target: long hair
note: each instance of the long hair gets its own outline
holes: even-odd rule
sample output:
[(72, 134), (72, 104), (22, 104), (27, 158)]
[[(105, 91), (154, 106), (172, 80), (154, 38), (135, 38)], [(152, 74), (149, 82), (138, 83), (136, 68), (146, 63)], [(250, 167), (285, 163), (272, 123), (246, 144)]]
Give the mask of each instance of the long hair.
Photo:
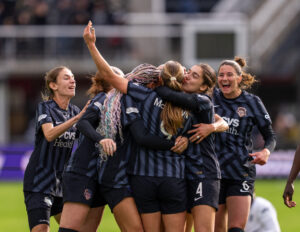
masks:
[(203, 84), (207, 86), (207, 88), (205, 92), (202, 93), (209, 95), (212, 95), (213, 89), (215, 87), (216, 83), (216, 75), (215, 71), (210, 65), (201, 63), (196, 65), (202, 69), (202, 72)]
[[(102, 136), (110, 138), (115, 140), (118, 132), (122, 143), (123, 142), (123, 138), (121, 120), (121, 105), (120, 101), (123, 94), (119, 90), (113, 89), (107, 93), (107, 96), (103, 104), (103, 109), (101, 113), (101, 120), (99, 125), (97, 129)], [(142, 64), (133, 69), (130, 73), (126, 74), (125, 77), (130, 81), (138, 83), (142, 85), (147, 85), (154, 82), (155, 83), (159, 82), (159, 70), (155, 66), (148, 64)]]
[(59, 66), (57, 67), (56, 67), (47, 72), (44, 77), (45, 85), (44, 90), (41, 94), (43, 101), (45, 101), (52, 100), (54, 96), (54, 92), (53, 91), (50, 87), (50, 83), (53, 82), (55, 83), (60, 72), (64, 69), (70, 69), (65, 66)]
[[(101, 76), (99, 72), (97, 71), (95, 75), (91, 77), (91, 82), (92, 82), (91, 86), (88, 90), (87, 93), (90, 97), (91, 98), (95, 97), (98, 93), (103, 92), (108, 93), (112, 88), (111, 84), (103, 78)], [(114, 66), (111, 66), (112, 70), (117, 74), (124, 76), (124, 74), (122, 70)]]
[(244, 68), (247, 67), (246, 60), (240, 57), (237, 56), (233, 59), (235, 60), (225, 60), (220, 64), (218, 72), (220, 69), (220, 67), (224, 65), (228, 65), (234, 68), (238, 76), (242, 76), (242, 80), (239, 85), (240, 88), (243, 89), (249, 89), (257, 81), (255, 78), (255, 76), (251, 75), (251, 74), (244, 71)]
[[(173, 135), (177, 133), (178, 128), (182, 128), (183, 126), (184, 120), (183, 115), (183, 111), (180, 107), (175, 106), (168, 102), (166, 102), (163, 109), (161, 113), (161, 117), (163, 124), (164, 128), (169, 134)], [(162, 70), (160, 74), (161, 77), (164, 85), (176, 91), (181, 91), (182, 89), (182, 82), (184, 78), (184, 75), (182, 67), (178, 62), (174, 61), (169, 61), (164, 64), (164, 65)]]

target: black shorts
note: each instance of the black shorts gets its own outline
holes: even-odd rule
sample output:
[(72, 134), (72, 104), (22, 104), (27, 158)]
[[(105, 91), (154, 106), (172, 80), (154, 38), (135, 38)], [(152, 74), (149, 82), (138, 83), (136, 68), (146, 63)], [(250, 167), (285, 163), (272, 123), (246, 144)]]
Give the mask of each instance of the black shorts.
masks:
[(129, 186), (127, 187), (120, 188), (116, 188), (108, 187), (101, 185), (99, 191), (106, 201), (112, 212), (113, 210), (113, 208), (120, 203), (123, 199), (128, 197), (132, 197), (132, 193)]
[(140, 213), (149, 213), (160, 212), (163, 214), (173, 214), (185, 211), (187, 202), (186, 193), (186, 183), (184, 179), (167, 177), (158, 177), (136, 176), (131, 176), (130, 180), (134, 198), (136, 202), (138, 209)]
[(107, 203), (104, 198), (99, 192), (99, 185), (95, 179), (86, 176), (70, 172), (65, 172), (63, 175), (63, 199), (64, 203), (67, 202), (72, 202), (81, 203), (87, 205), (92, 208), (103, 206)]
[(226, 202), (226, 198), (230, 196), (248, 196), (250, 195), (252, 199), (253, 197), (254, 185), (254, 181), (239, 180), (221, 179), (221, 183), (219, 199), (219, 204), (225, 204)]
[(27, 192), (24, 192), (26, 209), (27, 211), (28, 218), (30, 230), (37, 225), (41, 224), (45, 224), (49, 225), (50, 223), (50, 217), (54, 215), (56, 215), (62, 212), (63, 205), (63, 201), (62, 197), (55, 197), (49, 194), (30, 192), (25, 191)]
[(208, 205), (216, 209), (217, 210), (218, 209), (218, 205), (220, 186), (220, 180), (210, 179), (197, 179), (193, 180), (187, 180), (188, 203), (188, 209), (189, 213), (190, 211), (194, 206), (203, 205)]

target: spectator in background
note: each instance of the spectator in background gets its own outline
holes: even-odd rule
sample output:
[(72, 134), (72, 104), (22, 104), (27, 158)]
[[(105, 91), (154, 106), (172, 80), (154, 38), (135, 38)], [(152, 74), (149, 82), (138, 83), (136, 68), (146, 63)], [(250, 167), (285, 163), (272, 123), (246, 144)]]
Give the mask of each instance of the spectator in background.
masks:
[(291, 170), (287, 181), (283, 195), (284, 202), (287, 207), (291, 208), (296, 206), (296, 202), (292, 200), (293, 195), (294, 191), (294, 187), (293, 183), (297, 176), (300, 170), (300, 145), (298, 145), (298, 146), (295, 153), (293, 162)]
[(281, 231), (277, 217), (277, 213), (275, 208), (274, 207), (271, 202), (261, 197), (256, 197), (254, 192), (254, 197), (251, 206), (249, 217), (245, 228), (245, 232), (279, 232)]

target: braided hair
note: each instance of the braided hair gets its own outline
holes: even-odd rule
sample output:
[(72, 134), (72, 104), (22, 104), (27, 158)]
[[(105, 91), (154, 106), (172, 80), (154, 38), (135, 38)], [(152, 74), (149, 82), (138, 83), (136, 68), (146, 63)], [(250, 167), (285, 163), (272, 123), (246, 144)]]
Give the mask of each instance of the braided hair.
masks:
[[(121, 121), (121, 104), (120, 100), (123, 95), (119, 90), (114, 89), (109, 91), (103, 105), (101, 112), (101, 120), (97, 130), (102, 136), (110, 138), (114, 140), (116, 139), (116, 135), (119, 134), (122, 143), (124, 141), (123, 137)], [(129, 73), (124, 76), (129, 80), (142, 85), (147, 85), (153, 83), (159, 83), (159, 77), (160, 71), (154, 66), (150, 64), (141, 64), (135, 68)]]

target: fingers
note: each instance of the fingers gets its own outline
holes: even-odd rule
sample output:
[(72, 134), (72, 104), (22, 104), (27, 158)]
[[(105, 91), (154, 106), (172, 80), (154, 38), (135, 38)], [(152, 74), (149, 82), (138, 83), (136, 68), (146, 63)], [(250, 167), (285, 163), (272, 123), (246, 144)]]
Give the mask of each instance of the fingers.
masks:
[(187, 133), (189, 134), (196, 133), (198, 131), (198, 127), (197, 129), (193, 129), (188, 131)]
[(197, 144), (201, 142), (204, 138), (203, 136), (196, 134), (195, 134), (189, 138), (190, 142), (196, 142)]
[(102, 147), (104, 152), (108, 155), (112, 156), (113, 154), (116, 150), (116, 145), (114, 141), (110, 139), (104, 139), (100, 141), (100, 143)]
[(287, 207), (291, 208), (296, 206), (296, 202), (289, 200), (289, 197), (285, 197), (287, 198), (284, 198), (284, 203)]

